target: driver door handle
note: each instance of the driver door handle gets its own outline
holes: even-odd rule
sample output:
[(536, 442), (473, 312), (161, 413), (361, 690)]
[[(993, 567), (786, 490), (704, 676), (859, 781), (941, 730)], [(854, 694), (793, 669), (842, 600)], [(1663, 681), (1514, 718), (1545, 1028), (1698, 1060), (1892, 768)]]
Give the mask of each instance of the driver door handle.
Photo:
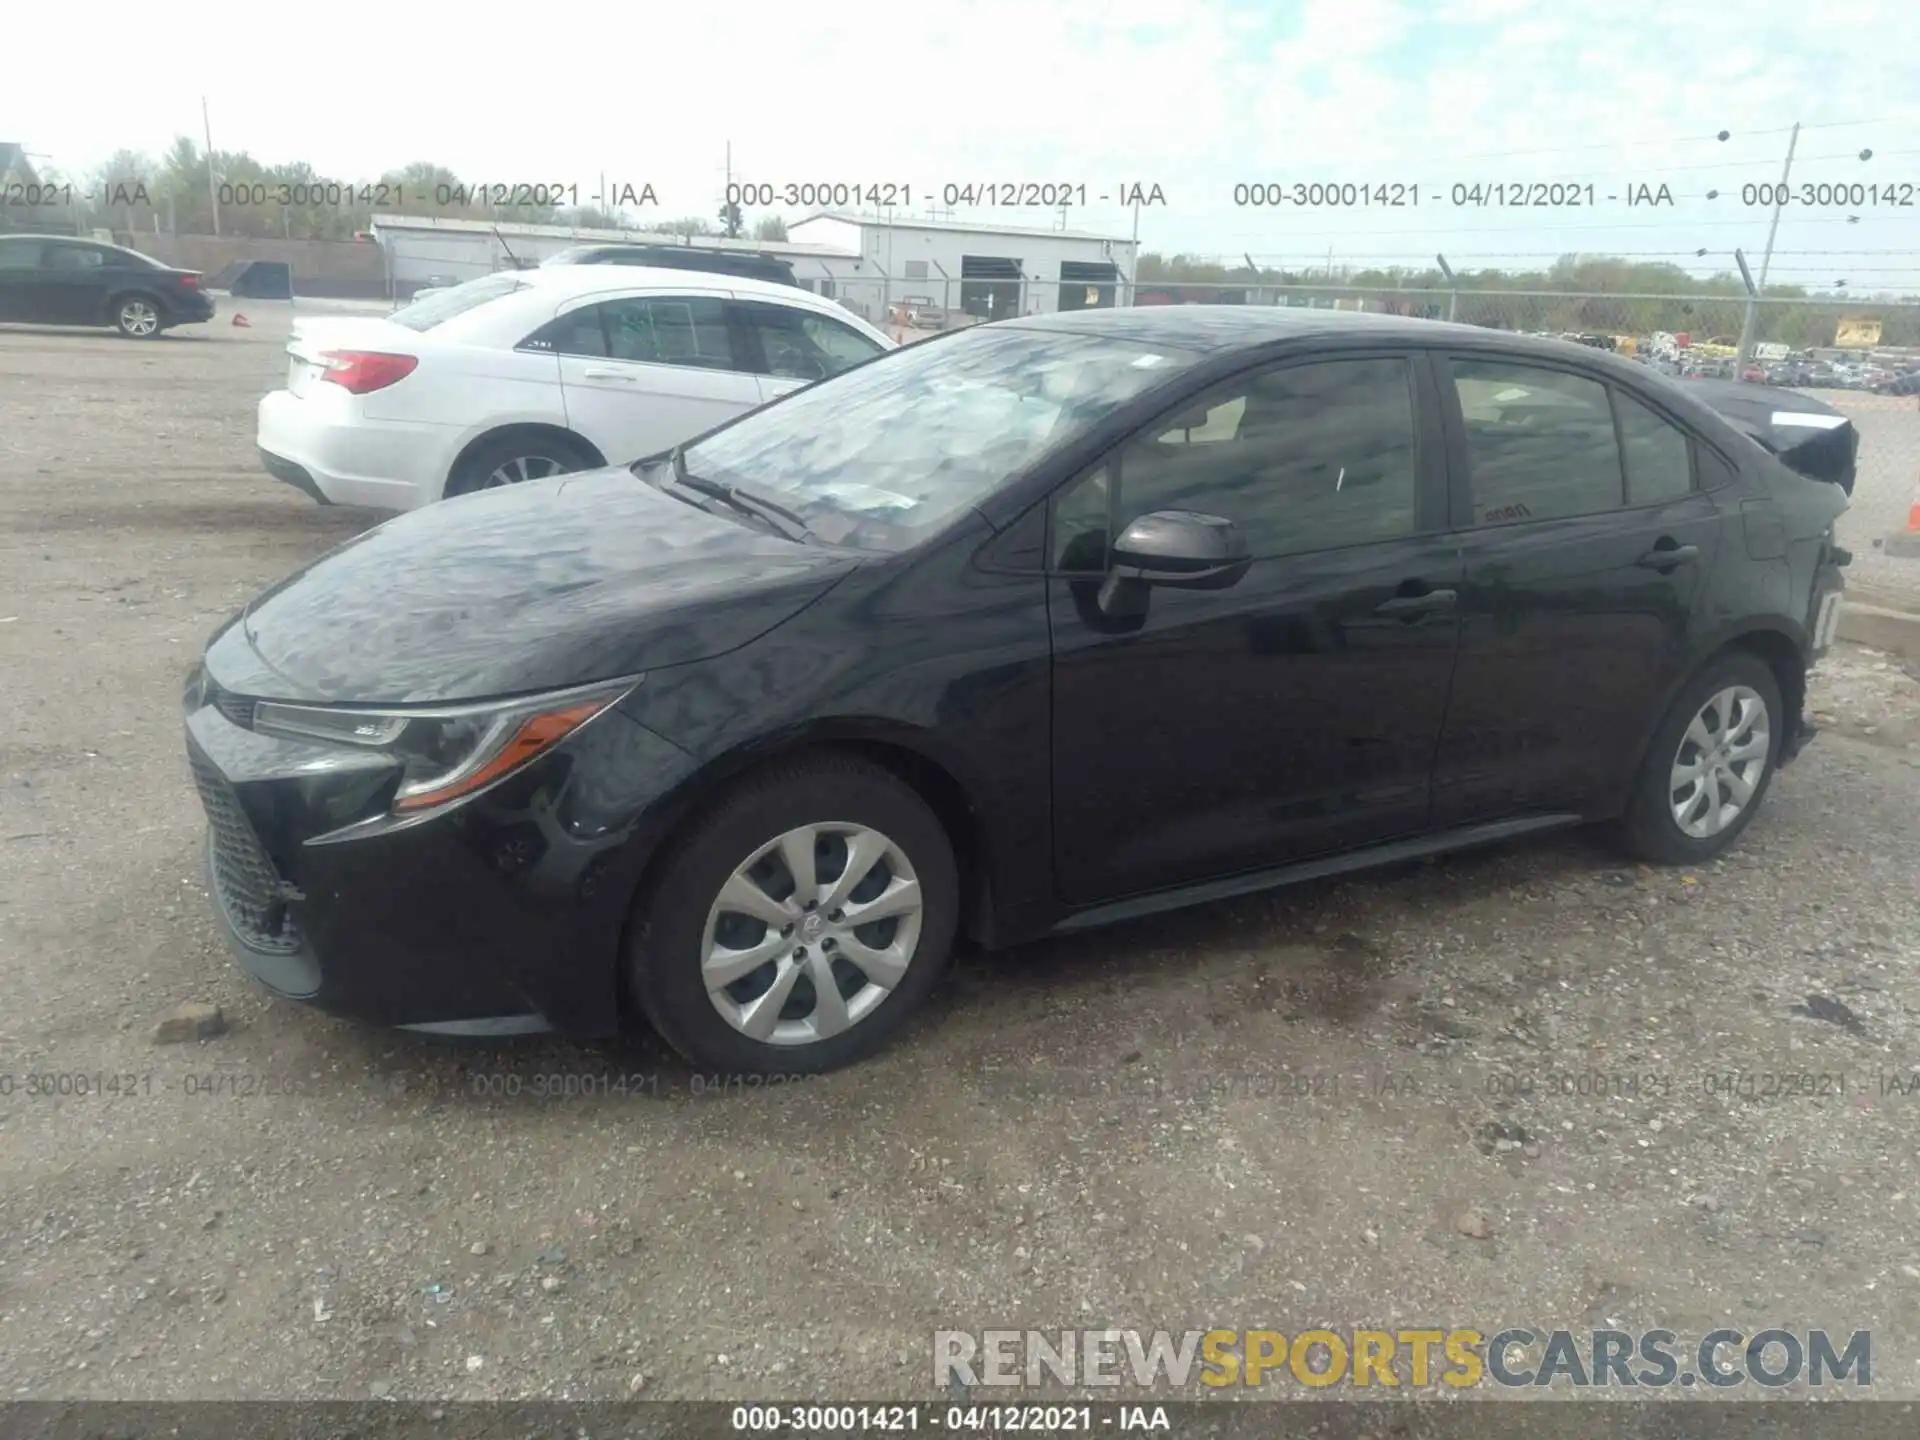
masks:
[(627, 372), (608, 369), (589, 369), (584, 372), (584, 378), (599, 380), (608, 380), (626, 383), (631, 383), (637, 378)]
[(1694, 544), (1658, 546), (1641, 555), (1635, 563), (1640, 567), (1662, 570), (1670, 569), (1698, 558), (1699, 550)]
[(1457, 602), (1457, 592), (1452, 589), (1437, 589), (1414, 595), (1396, 595), (1376, 606), (1374, 614), (1402, 618), (1414, 618), (1422, 615), (1451, 610)]

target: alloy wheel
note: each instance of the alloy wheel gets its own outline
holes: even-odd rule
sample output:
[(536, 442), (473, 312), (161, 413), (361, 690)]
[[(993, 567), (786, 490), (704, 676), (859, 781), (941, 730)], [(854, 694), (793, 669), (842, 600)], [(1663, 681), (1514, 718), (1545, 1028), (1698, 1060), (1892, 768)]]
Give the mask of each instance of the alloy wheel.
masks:
[(159, 314), (151, 303), (138, 299), (129, 299), (121, 303), (118, 314), (119, 327), (128, 335), (141, 338), (152, 335), (159, 328)]
[(1765, 701), (1752, 687), (1734, 684), (1718, 691), (1705, 702), (1683, 734), (1670, 770), (1669, 803), (1674, 821), (1683, 833), (1695, 839), (1708, 839), (1724, 831), (1742, 816), (1757, 791), (1771, 756), (1769, 717)]
[(926, 908), (917, 875), (903, 849), (879, 830), (850, 823), (819, 823), (791, 829), (758, 849), (733, 871), (709, 910), (702, 941), (702, 978), (711, 1003), (732, 1028), (756, 1041), (779, 1046), (802, 1046), (842, 1033), (871, 1015), (904, 980), (918, 945)]
[(503, 463), (489, 473), (483, 488), (491, 488), (544, 478), (564, 472), (569, 468), (556, 459), (544, 456), (518, 456)]

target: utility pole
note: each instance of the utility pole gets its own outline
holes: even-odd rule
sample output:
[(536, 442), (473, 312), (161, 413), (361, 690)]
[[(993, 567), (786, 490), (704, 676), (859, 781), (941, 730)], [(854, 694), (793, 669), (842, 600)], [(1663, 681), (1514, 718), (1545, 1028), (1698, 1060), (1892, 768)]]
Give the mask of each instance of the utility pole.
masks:
[(1743, 370), (1751, 357), (1758, 312), (1758, 292), (1764, 290), (1772, 252), (1787, 192), (1787, 186), (1801, 123), (1795, 122), (1792, 129), (1771, 219), (1756, 291), (1749, 296), (1739, 343), (1737, 364)]
[(218, 237), (221, 233), (217, 187), (206, 97), (202, 96), (203, 121), (203, 133), (206, 139), (207, 155), (207, 171), (210, 201), (212, 208), (213, 234)]
[(1127, 305), (1132, 307), (1137, 301), (1137, 275), (1139, 259), (1139, 248), (1138, 241), (1141, 207), (1140, 201), (1136, 199), (1132, 208), (1133, 212), (1130, 255), (1129, 260), (1130, 271), (1127, 277)]

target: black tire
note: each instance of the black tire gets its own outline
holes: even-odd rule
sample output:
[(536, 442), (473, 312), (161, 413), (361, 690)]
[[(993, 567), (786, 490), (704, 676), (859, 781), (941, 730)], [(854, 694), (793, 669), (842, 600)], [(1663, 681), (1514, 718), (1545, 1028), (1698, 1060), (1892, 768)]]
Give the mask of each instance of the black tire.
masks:
[[(638, 896), (625, 959), (629, 995), (665, 1041), (696, 1066), (723, 1074), (814, 1074), (851, 1064), (879, 1049), (937, 985), (950, 959), (958, 912), (959, 886), (953, 847), (939, 819), (915, 791), (885, 768), (852, 755), (822, 755), (771, 766), (731, 788), (686, 830), (669, 839), (665, 863)], [(795, 1046), (753, 1039), (722, 1017), (701, 973), (709, 910), (737, 867), (776, 838), (800, 826), (837, 822), (870, 827), (894, 842), (911, 867), (921, 889), (920, 932), (903, 977), (869, 1012), (836, 1035)], [(810, 995), (811, 976), (796, 981), (790, 1006)], [(738, 982), (752, 992), (762, 972)], [(830, 884), (832, 869), (822, 868), (820, 878)]]
[[(590, 469), (596, 464), (595, 458), (580, 444), (560, 437), (551, 437), (521, 431), (483, 440), (457, 464), (447, 483), (444, 494), (449, 497), (477, 492), (488, 487), (489, 479), (496, 471), (523, 463), (530, 471), (540, 464), (551, 464), (560, 467), (549, 472), (555, 474)], [(527, 478), (546, 478), (539, 474)]]
[[(1750, 653), (1734, 651), (1711, 660), (1677, 695), (1651, 741), (1620, 829), (1624, 845), (1637, 858), (1661, 864), (1688, 865), (1708, 862), (1732, 847), (1760, 809), (1774, 774), (1789, 719), (1785, 714), (1776, 678), (1768, 664)], [(1769, 740), (1764, 765), (1745, 808), (1723, 829), (1708, 837), (1697, 837), (1684, 831), (1672, 813), (1672, 771), (1689, 725), (1712, 697), (1735, 685), (1757, 694), (1765, 708)]]
[(130, 292), (113, 296), (108, 307), (108, 317), (115, 330), (124, 338), (145, 340), (157, 338), (166, 328), (166, 311), (156, 297), (138, 292)]

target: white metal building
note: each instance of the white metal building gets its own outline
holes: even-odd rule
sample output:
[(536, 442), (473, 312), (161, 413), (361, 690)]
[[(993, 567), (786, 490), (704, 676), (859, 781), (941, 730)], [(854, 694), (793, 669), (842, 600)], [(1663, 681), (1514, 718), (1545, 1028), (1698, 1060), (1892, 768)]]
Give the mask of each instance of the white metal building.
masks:
[(394, 293), (405, 295), (422, 284), (466, 280), (515, 267), (514, 261), (537, 261), (572, 245), (591, 243), (693, 244), (705, 249), (731, 249), (782, 256), (792, 262), (796, 277), (818, 289), (818, 282), (860, 274), (859, 255), (814, 244), (700, 236), (690, 241), (683, 236), (651, 232), (527, 224), (497, 224), (483, 220), (378, 214), (372, 218), (372, 235), (383, 251)]
[(886, 324), (891, 310), (909, 301), (929, 302), (945, 310), (951, 321), (1001, 319), (1010, 315), (1131, 304), (1138, 242), (1074, 230), (984, 226), (948, 221), (821, 212), (789, 226), (787, 241), (682, 237), (660, 233), (383, 214), (373, 218), (372, 234), (384, 253), (390, 291), (400, 297), (425, 284), (463, 281), (541, 259), (571, 245), (586, 243), (683, 244), (777, 255), (790, 261), (800, 282), (877, 324)]
[(861, 258), (861, 273), (835, 290), (842, 300), (863, 311), (877, 293), (882, 307), (914, 296), (928, 299), (955, 315), (962, 313), (984, 321), (1018, 314), (1130, 304), (1138, 241), (1067, 229), (986, 226), (956, 221), (823, 212), (787, 226), (790, 240)]

